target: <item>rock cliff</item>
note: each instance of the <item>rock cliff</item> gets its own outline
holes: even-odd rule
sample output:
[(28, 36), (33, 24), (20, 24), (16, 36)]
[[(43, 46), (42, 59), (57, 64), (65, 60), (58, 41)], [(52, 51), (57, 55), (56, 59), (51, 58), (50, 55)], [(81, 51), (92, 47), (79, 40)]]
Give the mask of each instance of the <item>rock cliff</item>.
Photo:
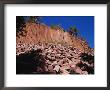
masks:
[(19, 32), (16, 38), (16, 59), (17, 64), (16, 71), (17, 74), (27, 74), (31, 73), (36, 74), (44, 74), (42, 73), (49, 74), (93, 74), (94, 72), (94, 49), (91, 49), (86, 41), (82, 38), (70, 35), (70, 34), (62, 29), (53, 29), (50, 27), (44, 24), (28, 23), (26, 23), (26, 27), (24, 27), (22, 32)]

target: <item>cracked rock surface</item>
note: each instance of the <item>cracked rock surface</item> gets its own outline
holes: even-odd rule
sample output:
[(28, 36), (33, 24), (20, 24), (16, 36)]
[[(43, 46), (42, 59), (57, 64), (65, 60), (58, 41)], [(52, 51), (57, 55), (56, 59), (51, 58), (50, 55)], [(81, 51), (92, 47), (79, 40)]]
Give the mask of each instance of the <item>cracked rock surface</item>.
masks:
[(20, 70), (16, 70), (19, 71), (17, 72), (18, 74), (21, 73), (21, 74), (25, 73), (44, 74), (86, 74), (93, 74), (94, 72), (94, 57), (92, 53), (82, 53), (81, 51), (74, 47), (60, 44), (46, 43), (39, 43), (35, 45), (30, 45), (26, 44), (22, 45), (18, 44), (16, 48), (17, 52), (16, 54), (17, 56), (17, 60), (20, 64), (20, 60), (22, 62), (21, 64), (27, 65), (27, 66), (29, 69), (28, 65), (29, 65), (31, 70), (28, 72), (19, 72)]
[(24, 27), (22, 32), (18, 33), (18, 36), (16, 36), (16, 73), (19, 74), (79, 74), (81, 75), (94, 74), (94, 49), (90, 48), (88, 44), (84, 39), (80, 37), (76, 37), (71, 35), (67, 32), (59, 29), (57, 30), (55, 30), (48, 26), (44, 24), (40, 23), (41, 24), (31, 23), (26, 23), (25, 27)]

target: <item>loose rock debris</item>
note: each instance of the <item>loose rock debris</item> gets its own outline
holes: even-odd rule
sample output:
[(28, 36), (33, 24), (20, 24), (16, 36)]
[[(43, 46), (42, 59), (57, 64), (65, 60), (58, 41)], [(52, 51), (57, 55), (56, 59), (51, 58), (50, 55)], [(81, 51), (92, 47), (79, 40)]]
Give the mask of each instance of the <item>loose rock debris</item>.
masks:
[(17, 44), (16, 49), (17, 67), (17, 74), (82, 74), (80, 75), (94, 74), (94, 57), (93, 53), (89, 52), (89, 54), (87, 53), (82, 53), (81, 51), (74, 47), (66, 45), (51, 43), (39, 43), (35, 45), (25, 44)]

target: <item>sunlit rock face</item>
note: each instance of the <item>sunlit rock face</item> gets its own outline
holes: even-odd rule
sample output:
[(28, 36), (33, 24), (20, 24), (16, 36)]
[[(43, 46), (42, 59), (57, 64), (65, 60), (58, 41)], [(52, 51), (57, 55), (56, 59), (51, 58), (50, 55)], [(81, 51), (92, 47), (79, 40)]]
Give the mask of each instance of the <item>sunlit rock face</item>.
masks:
[(94, 74), (94, 49), (91, 49), (87, 43), (86, 41), (79, 37), (75, 37), (70, 35), (69, 33), (59, 29), (58, 30), (52, 29), (49, 27), (43, 24), (27, 23), (26, 22), (26, 27), (22, 33), (19, 33), (17, 37), (16, 38), (16, 61), (17, 63), (16, 68), (17, 74), (82, 74)]

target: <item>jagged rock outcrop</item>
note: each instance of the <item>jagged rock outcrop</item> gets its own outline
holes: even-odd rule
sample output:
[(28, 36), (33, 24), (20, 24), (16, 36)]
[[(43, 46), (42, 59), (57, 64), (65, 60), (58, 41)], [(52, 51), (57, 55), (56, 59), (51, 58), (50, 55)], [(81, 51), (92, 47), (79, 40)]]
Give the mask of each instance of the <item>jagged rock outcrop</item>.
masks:
[(86, 41), (78, 37), (74, 37), (69, 34), (68, 32), (64, 32), (63, 30), (55, 30), (43, 24), (28, 23), (27, 22), (26, 27), (22, 33), (22, 35), (19, 34), (21, 34), (20, 32), (16, 38), (16, 48), (17, 66), (17, 73), (20, 74), (26, 73), (41, 74), (45, 73), (46, 74), (86, 74), (93, 74), (94, 72), (94, 50), (90, 48)]
[(52, 29), (44, 24), (43, 24), (27, 23), (26, 26), (26, 28), (24, 28), (24, 33), (23, 31), (24, 36), (20, 35), (19, 34), (19, 38), (18, 35), (16, 39), (17, 44), (21, 43), (22, 44), (38, 44), (36, 43), (40, 42), (44, 43), (42, 42), (53, 43), (58, 43), (71, 45), (78, 48), (83, 52), (89, 52), (90, 49), (89, 46), (86, 41), (81, 38), (77, 37), (75, 37), (71, 36), (68, 32), (64, 32), (64, 31), (59, 29), (57, 30)]

